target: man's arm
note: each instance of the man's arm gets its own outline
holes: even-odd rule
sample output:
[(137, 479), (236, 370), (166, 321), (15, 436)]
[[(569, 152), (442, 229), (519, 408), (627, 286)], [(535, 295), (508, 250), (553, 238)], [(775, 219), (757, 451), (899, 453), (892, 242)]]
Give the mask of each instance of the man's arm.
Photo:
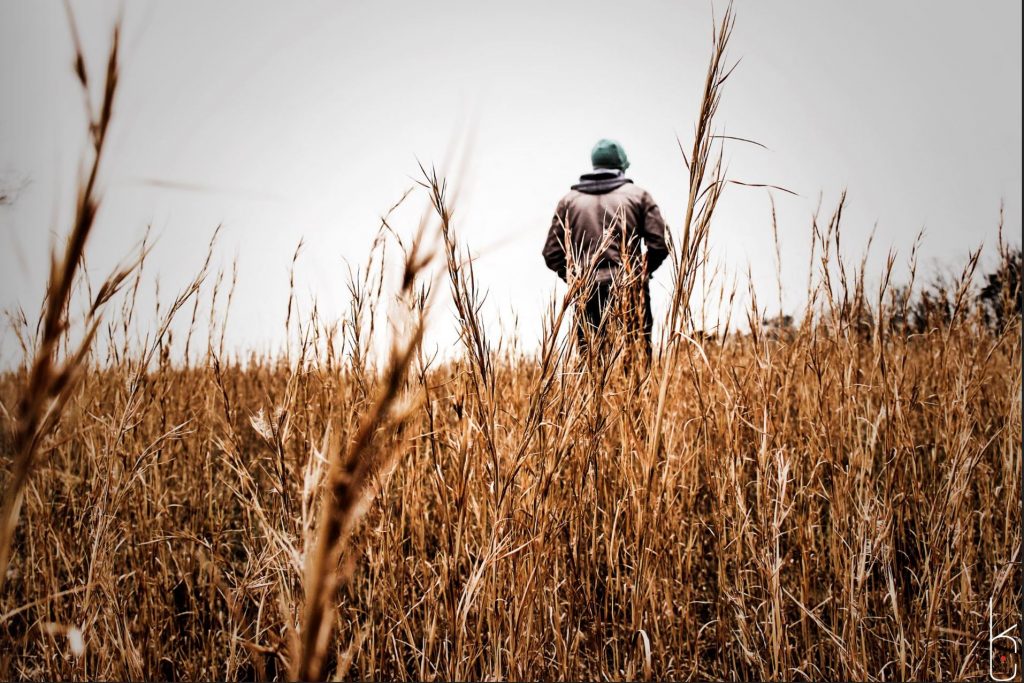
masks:
[(646, 248), (647, 271), (649, 276), (658, 268), (667, 257), (669, 252), (665, 237), (665, 223), (658, 207), (649, 193), (645, 192), (642, 200), (643, 218), (641, 231)]
[(556, 273), (561, 279), (566, 280), (567, 259), (564, 241), (565, 235), (565, 224), (566, 218), (564, 200), (560, 200), (557, 206), (543, 250), (543, 254), (547, 267)]

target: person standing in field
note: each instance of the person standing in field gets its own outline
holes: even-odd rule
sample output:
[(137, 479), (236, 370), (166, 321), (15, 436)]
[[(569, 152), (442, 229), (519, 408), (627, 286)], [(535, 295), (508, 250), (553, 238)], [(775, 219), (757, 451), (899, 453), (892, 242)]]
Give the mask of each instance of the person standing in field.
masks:
[(582, 295), (577, 301), (576, 330), (581, 350), (586, 350), (588, 338), (600, 338), (606, 333), (608, 312), (612, 304), (623, 303), (628, 292), (636, 292), (632, 305), (615, 307), (632, 313), (624, 322), (627, 333), (641, 333), (645, 354), (650, 357), (653, 320), (650, 308), (649, 278), (669, 254), (665, 238), (665, 224), (658, 207), (648, 192), (634, 184), (625, 174), (629, 161), (621, 145), (613, 140), (601, 139), (591, 150), (593, 171), (585, 174), (557, 204), (543, 252), (547, 267), (568, 283), (573, 278), (586, 278)]

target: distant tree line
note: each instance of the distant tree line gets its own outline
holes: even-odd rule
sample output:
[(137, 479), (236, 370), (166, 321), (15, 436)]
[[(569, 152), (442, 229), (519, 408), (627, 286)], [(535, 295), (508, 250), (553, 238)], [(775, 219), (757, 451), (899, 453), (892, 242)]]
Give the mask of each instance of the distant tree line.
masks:
[[(1002, 329), (1012, 317), (1021, 317), (1024, 300), (1021, 283), (1022, 275), (1022, 251), (1020, 247), (1003, 247), (1000, 251), (1000, 259), (995, 269), (982, 277), (982, 286), (974, 291), (960, 306), (966, 309), (974, 309), (986, 326), (996, 329)], [(957, 310), (959, 293), (957, 284), (947, 277), (937, 276), (914, 297), (904, 287), (894, 290), (897, 299), (890, 325), (891, 329), (904, 331), (910, 334), (919, 334), (935, 327), (949, 324)]]
[[(971, 265), (958, 279), (940, 273), (916, 292), (906, 285), (890, 287), (881, 324), (887, 333), (909, 335), (922, 334), (932, 329), (949, 325), (955, 317), (973, 316), (982, 324), (996, 331), (1001, 330), (1015, 318), (1020, 318), (1024, 309), (1024, 293), (1022, 283), (1022, 248), (1003, 244), (999, 250), (999, 261), (993, 270), (983, 275), (979, 287), (970, 276), (978, 254), (973, 257)], [(827, 316), (812, 324), (843, 328), (857, 335), (869, 338), (878, 330), (878, 307), (870, 305), (861, 280), (854, 290), (845, 292), (838, 298), (834, 316)], [(757, 333), (773, 339), (791, 339), (801, 324), (792, 315), (782, 314), (762, 319)]]

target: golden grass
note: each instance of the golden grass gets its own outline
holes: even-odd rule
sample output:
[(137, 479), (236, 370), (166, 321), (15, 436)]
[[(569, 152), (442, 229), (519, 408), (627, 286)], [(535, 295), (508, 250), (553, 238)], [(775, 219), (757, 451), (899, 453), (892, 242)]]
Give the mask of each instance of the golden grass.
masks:
[[(552, 302), (537, 353), (499, 352), (481, 317), (482, 295), (454, 232), (444, 181), (424, 173), (430, 209), (406, 254), (395, 329), (375, 330), (368, 324), (381, 301), (379, 258), (350, 278), (351, 311), (339, 326), (312, 316), (292, 329), (288, 357), (230, 358), (211, 330), (201, 362), (172, 363), (169, 320), (193, 301), (193, 324), (207, 266), (164, 314), (149, 347), (134, 348), (126, 325), (108, 326), (108, 361), (88, 356), (92, 334), (79, 346), (67, 346), (68, 296), (88, 230), (56, 260), (43, 324), (20, 369), (1, 375), (4, 511), (12, 552), (0, 582), (0, 677), (34, 679), (265, 679), (337, 677), (405, 679), (948, 679), (987, 675), (989, 600), (1004, 628), (1018, 617), (1021, 597), (1021, 322), (1019, 313), (994, 326), (973, 301), (974, 254), (952, 296), (952, 310), (912, 332), (887, 276), (873, 294), (865, 284), (864, 265), (851, 269), (837, 257), (843, 205), (814, 227), (815, 253), (807, 309), (798, 328), (767, 330), (752, 312), (750, 333), (703, 337), (688, 303), (708, 293), (706, 237), (725, 179), (715, 157), (714, 117), (732, 19), (727, 13), (716, 39), (692, 153), (689, 210), (674, 257), (673, 298), (652, 363), (638, 363), (630, 336), (615, 333), (599, 353), (578, 354), (564, 335), (589, 270), (580, 262), (566, 297)], [(465, 352), (434, 364), (418, 350), (430, 289), (424, 236), (436, 223)], [(113, 274), (85, 320), (89, 331), (131, 276), (132, 268)], [(396, 340), (379, 368), (368, 359), (374, 334)], [(90, 179), (71, 235), (78, 235), (94, 201)], [(109, 114), (97, 116), (96, 167)], [(139, 271), (119, 315), (130, 318)], [(116, 75), (116, 44), (107, 73)]]

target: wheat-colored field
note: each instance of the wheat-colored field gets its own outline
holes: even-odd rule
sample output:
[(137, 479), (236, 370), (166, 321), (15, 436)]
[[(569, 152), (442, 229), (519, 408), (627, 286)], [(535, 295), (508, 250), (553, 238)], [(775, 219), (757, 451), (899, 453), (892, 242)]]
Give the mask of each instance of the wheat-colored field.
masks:
[[(724, 179), (713, 120), (728, 70), (724, 55), (733, 19), (727, 14), (716, 37), (692, 147), (685, 154), (691, 177), (688, 214), (674, 240), (672, 296), (650, 364), (613, 319), (607, 342), (581, 354), (573, 345), (572, 306), (586, 279), (587, 263), (578, 263), (573, 287), (551, 304), (537, 352), (502, 351), (484, 321), (471, 263), (450, 224), (450, 194), (439, 177), (426, 172), (422, 189), (430, 206), (418, 231), (401, 246), (405, 257), (395, 302), (382, 300), (379, 252), (350, 279), (351, 311), (343, 321), (289, 320), (289, 355), (271, 357), (230, 355), (216, 333), (184, 342), (193, 350), (182, 359), (167, 331), (231, 289), (205, 286), (208, 268), (161, 312), (144, 343), (129, 329), (141, 269), (133, 262), (85, 297), (87, 314), (69, 329), (70, 301), (83, 294), (79, 265), (95, 213), (96, 177), (117, 86), (117, 40), (100, 88), (81, 71), (82, 86), (106, 93), (93, 115), (93, 174), (86, 174), (66, 247), (56, 255), (40, 325), (13, 322), (25, 344), (25, 364), (0, 376), (4, 497), (0, 531), (0, 679), (527, 679), (932, 680), (988, 677), (990, 615), (1002, 631), (1018, 620), (1021, 595), (1021, 336), (1019, 258), (1001, 244), (1001, 275), (982, 297), (974, 254), (958, 281), (922, 296), (888, 281), (869, 287), (863, 264), (845, 264), (837, 254), (843, 206), (816, 220), (807, 306), (793, 325), (765, 325), (753, 311), (744, 330), (706, 334), (690, 303), (709, 294), (707, 238)], [(462, 335), (460, 350), (444, 362), (426, 357), (419, 344), (431, 287), (449, 289)], [(379, 307), (391, 307), (400, 325), (370, 327)], [(374, 360), (374, 340), (384, 335), (391, 350)]]

